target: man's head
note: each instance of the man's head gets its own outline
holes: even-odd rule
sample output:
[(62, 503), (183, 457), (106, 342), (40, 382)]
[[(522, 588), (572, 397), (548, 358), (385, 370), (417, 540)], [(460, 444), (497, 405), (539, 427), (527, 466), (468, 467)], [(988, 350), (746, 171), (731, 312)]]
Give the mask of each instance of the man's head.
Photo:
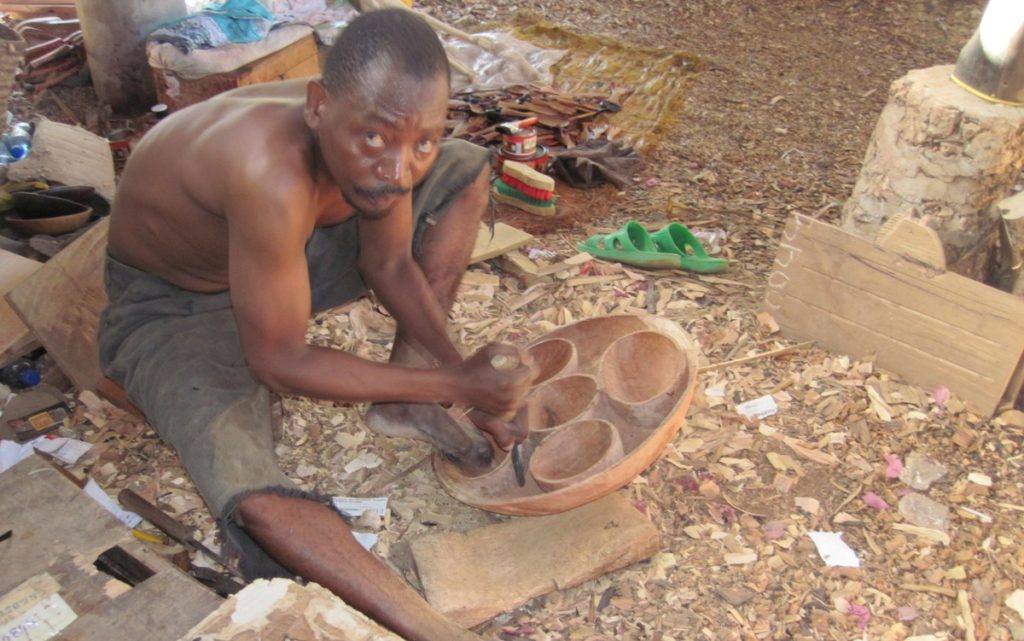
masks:
[(365, 216), (384, 215), (397, 196), (408, 191), (423, 178), (435, 160), (445, 121), (449, 84), (448, 62), (443, 48), (436, 35), (425, 22), (410, 10), (390, 9), (369, 12), (360, 16), (345, 28), (328, 54), (320, 82), (311, 82), (307, 91), (306, 122), (315, 132), (322, 160), (346, 199)]

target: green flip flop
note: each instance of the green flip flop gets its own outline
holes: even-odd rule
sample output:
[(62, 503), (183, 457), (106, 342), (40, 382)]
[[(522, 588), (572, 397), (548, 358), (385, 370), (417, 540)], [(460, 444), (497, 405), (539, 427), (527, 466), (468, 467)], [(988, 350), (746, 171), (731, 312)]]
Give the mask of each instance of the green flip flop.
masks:
[(659, 252), (676, 256), (678, 261), (675, 266), (685, 270), (701, 273), (715, 273), (723, 271), (728, 267), (728, 259), (710, 257), (700, 242), (688, 228), (678, 223), (672, 223), (651, 235), (651, 239)]
[(577, 244), (578, 249), (598, 258), (649, 268), (679, 268), (679, 256), (659, 251), (654, 241), (643, 225), (636, 221), (629, 221), (619, 230), (610, 234), (593, 236)]

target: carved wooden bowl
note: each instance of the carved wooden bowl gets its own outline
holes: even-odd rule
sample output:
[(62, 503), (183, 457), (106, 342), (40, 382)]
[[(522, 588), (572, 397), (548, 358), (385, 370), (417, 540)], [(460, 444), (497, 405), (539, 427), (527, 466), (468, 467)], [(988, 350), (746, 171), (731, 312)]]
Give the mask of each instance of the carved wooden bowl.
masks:
[(519, 448), (527, 472), (525, 486), (518, 487), (509, 455), (498, 450), (493, 467), (481, 474), (469, 475), (442, 456), (433, 456), (434, 472), (444, 488), (458, 500), (489, 511), (515, 515), (541, 515), (561, 512), (595, 500), (625, 485), (653, 463), (681, 427), (695, 387), (697, 347), (688, 334), (672, 321), (649, 315), (618, 315), (584, 320), (556, 330), (526, 346), (541, 372), (516, 420), (530, 427), (530, 436)]

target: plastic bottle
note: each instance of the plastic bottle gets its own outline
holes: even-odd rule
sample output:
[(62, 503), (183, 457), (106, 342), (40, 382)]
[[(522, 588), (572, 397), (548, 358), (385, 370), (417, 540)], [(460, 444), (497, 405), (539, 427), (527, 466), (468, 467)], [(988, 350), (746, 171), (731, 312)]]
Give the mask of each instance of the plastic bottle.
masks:
[(0, 383), (6, 385), (12, 390), (19, 390), (35, 386), (40, 382), (41, 378), (40, 374), (31, 360), (26, 359), (22, 359), (7, 365), (0, 369)]
[(15, 159), (8, 149), (6, 145), (0, 139), (0, 165), (6, 165), (16, 161)]
[(20, 122), (14, 124), (8, 133), (4, 136), (3, 141), (11, 157), (16, 161), (23, 159), (27, 156), (31, 148), (32, 131), (29, 123)]

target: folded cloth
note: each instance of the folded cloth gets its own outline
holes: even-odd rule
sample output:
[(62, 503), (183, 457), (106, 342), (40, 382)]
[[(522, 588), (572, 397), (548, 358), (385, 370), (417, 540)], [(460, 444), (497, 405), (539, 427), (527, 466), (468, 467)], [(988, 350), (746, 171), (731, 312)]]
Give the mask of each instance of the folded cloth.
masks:
[(265, 38), (272, 28), (285, 21), (277, 19), (259, 0), (226, 0), (222, 4), (209, 7), (201, 12), (163, 26), (151, 33), (148, 40), (152, 42), (172, 44), (186, 54), (196, 49), (216, 48), (233, 43), (246, 43), (257, 42)]

